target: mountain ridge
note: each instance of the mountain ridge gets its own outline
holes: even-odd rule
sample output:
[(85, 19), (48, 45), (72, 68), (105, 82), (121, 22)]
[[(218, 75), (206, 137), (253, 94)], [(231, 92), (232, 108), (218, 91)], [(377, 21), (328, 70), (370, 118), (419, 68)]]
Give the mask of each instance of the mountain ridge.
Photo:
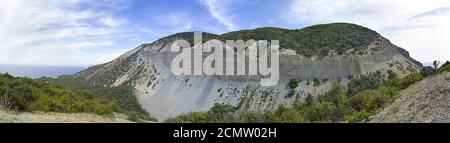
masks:
[[(333, 23), (329, 24), (323, 24), (310, 26), (299, 29), (288, 29), (273, 27), (263, 27), (259, 28), (235, 31), (219, 34), (203, 32), (203, 42), (213, 39), (217, 39), (222, 41), (229, 40), (247, 40), (251, 39), (258, 40), (280, 40), (280, 48), (290, 48), (296, 50), (297, 53), (310, 57), (324, 51), (316, 51), (322, 48), (343, 47), (343, 49), (338, 49), (338, 54), (343, 54), (343, 50), (347, 50), (350, 48), (341, 46), (344, 45), (349, 44), (354, 47), (366, 47), (369, 43), (382, 36), (374, 31), (367, 28), (355, 24), (345, 23)], [(176, 39), (183, 39), (188, 41), (192, 46), (193, 42), (193, 32), (181, 32), (158, 39), (154, 42), (163, 41), (172, 41)], [(331, 37), (331, 39), (324, 39), (322, 37)], [(324, 40), (314, 40), (316, 39), (323, 39)], [(330, 49), (322, 49), (326, 51)], [(292, 39), (286, 39), (290, 37)]]
[[(303, 100), (310, 95), (317, 96), (323, 94), (331, 88), (333, 81), (340, 81), (345, 84), (350, 80), (361, 75), (378, 72), (385, 77), (390, 73), (394, 73), (400, 77), (420, 71), (422, 65), (410, 57), (407, 51), (396, 46), (374, 31), (361, 26), (343, 23), (312, 26), (298, 30), (291, 30), (291, 32), (277, 32), (278, 30), (285, 31), (284, 29), (268, 28), (262, 28), (254, 30), (248, 30), (242, 33), (236, 32), (225, 33), (223, 37), (242, 39), (253, 37), (257, 40), (278, 36), (271, 33), (277, 33), (280, 38), (280, 81), (278, 85), (273, 87), (262, 87), (249, 76), (230, 77), (224, 76), (176, 76), (171, 73), (170, 66), (172, 60), (177, 54), (170, 51), (170, 45), (176, 40), (182, 39), (193, 42), (193, 33), (188, 32), (180, 33), (165, 37), (148, 44), (143, 44), (110, 62), (89, 68), (74, 75), (73, 79), (83, 81), (92, 86), (109, 87), (109, 86), (130, 85), (136, 89), (136, 97), (144, 109), (161, 120), (187, 112), (208, 110), (216, 103), (224, 103), (239, 106), (241, 110), (258, 111), (273, 110), (280, 105), (291, 105), (294, 100)], [(292, 89), (287, 85), (290, 79), (296, 79), (300, 81), (298, 87)], [(206, 33), (203, 38), (204, 42), (212, 37), (221, 38), (220, 36)]]

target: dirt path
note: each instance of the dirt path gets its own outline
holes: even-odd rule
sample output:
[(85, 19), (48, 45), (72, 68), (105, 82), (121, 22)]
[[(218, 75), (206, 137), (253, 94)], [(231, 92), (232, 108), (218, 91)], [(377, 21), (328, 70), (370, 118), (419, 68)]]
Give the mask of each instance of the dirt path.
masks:
[(0, 123), (131, 123), (131, 121), (127, 120), (125, 115), (119, 114), (114, 115), (114, 117), (105, 117), (91, 114), (79, 113), (70, 114), (62, 113), (45, 113), (41, 112), (31, 113), (16, 113), (2, 109), (0, 109)]

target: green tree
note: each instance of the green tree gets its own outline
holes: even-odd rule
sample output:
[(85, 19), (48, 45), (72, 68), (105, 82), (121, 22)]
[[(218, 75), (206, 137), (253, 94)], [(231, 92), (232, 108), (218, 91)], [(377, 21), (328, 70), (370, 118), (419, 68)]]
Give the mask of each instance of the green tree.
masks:
[(320, 86), (321, 84), (320, 80), (319, 80), (316, 78), (314, 78), (313, 81), (313, 86), (316, 87)]
[(437, 70), (440, 64), (440, 61), (435, 60), (434, 62), (433, 60), (433, 66), (435, 70)]
[(290, 79), (289, 83), (289, 87), (292, 89), (294, 89), (298, 87), (299, 81), (300, 80), (294, 79)]
[(345, 104), (340, 102), (346, 102), (345, 88), (344, 87), (341, 83), (337, 82), (334, 82), (332, 87), (331, 90), (324, 94), (326, 95), (322, 96), (320, 100), (324, 101), (325, 102), (329, 102), (334, 104), (336, 105), (343, 104)]

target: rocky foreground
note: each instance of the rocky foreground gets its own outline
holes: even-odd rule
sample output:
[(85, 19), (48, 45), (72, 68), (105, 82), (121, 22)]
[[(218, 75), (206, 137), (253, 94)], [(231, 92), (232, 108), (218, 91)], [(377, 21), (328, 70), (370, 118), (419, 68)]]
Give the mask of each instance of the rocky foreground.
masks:
[(79, 113), (72, 114), (60, 113), (45, 113), (41, 112), (31, 113), (16, 113), (11, 111), (3, 110), (5, 109), (0, 109), (0, 123), (130, 123), (132, 122), (128, 120), (127, 121), (126, 116), (118, 114), (114, 115), (114, 117), (105, 117), (91, 114)]
[(401, 96), (392, 104), (386, 108), (372, 119), (370, 122), (375, 123), (444, 123), (449, 123), (450, 121), (450, 72), (446, 72), (426, 79), (409, 87), (409, 88), (401, 92)]

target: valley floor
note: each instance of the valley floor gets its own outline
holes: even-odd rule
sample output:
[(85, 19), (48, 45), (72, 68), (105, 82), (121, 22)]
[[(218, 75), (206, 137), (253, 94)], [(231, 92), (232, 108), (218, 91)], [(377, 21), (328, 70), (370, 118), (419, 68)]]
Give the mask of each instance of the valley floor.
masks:
[(70, 114), (66, 113), (46, 113), (42, 112), (28, 113), (17, 113), (3, 109), (0, 109), (0, 123), (132, 123), (131, 121), (127, 120), (125, 115), (115, 114), (114, 117), (106, 117), (92, 114), (80, 113), (74, 113)]

